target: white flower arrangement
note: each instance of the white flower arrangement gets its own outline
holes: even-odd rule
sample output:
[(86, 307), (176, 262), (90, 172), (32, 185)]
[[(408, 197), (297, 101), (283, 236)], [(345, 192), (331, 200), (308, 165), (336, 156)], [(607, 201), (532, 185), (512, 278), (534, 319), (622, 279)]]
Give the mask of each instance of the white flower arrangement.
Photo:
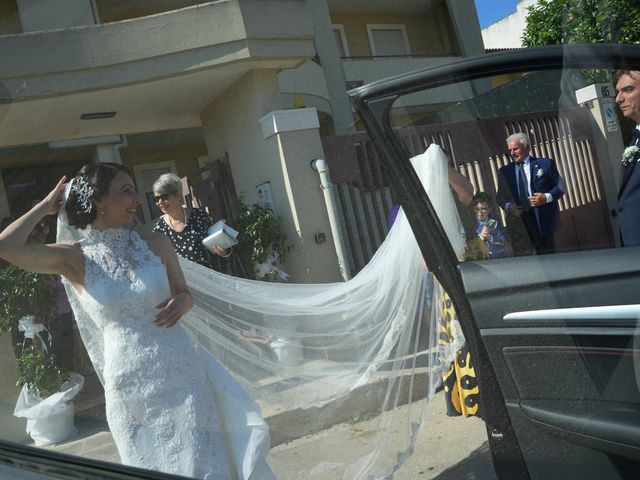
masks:
[(630, 146), (625, 149), (622, 156), (622, 164), (624, 167), (628, 166), (640, 151), (640, 147), (633, 145), (635, 146)]
[(536, 171), (536, 175), (538, 178), (542, 177), (544, 173), (542, 168), (538, 167)]

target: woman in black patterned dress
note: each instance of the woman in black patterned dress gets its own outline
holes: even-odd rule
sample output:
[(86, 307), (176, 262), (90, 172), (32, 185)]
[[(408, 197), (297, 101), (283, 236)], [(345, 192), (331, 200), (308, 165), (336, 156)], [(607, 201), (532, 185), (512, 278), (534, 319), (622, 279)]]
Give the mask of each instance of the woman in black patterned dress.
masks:
[(183, 207), (182, 184), (180, 179), (176, 174), (168, 173), (160, 176), (154, 183), (153, 187), (155, 203), (164, 214), (155, 221), (153, 230), (167, 235), (171, 241), (178, 255), (191, 261), (219, 271), (223, 269), (219, 257), (228, 257), (231, 252), (216, 246), (211, 251), (202, 244), (202, 240), (207, 237), (207, 231), (212, 223), (207, 213), (198, 208)]

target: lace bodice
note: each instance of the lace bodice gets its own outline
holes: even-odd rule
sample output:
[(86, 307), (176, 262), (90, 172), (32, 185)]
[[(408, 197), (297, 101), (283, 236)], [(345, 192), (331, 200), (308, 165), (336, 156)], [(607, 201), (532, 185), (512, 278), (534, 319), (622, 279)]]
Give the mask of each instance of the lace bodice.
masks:
[[(92, 230), (78, 243), (85, 257), (84, 288), (80, 294), (66, 281), (65, 286), (85, 345), (104, 387), (106, 418), (123, 463), (139, 467), (206, 480), (224, 480), (235, 478), (231, 473), (234, 468), (246, 472), (246, 478), (274, 478), (265, 460), (269, 440), (267, 424), (255, 422), (257, 408), (236, 383), (234, 379), (209, 356), (196, 349), (180, 323), (170, 328), (157, 327), (154, 322), (160, 304), (171, 296), (166, 268), (162, 261), (135, 231), (121, 230)], [(218, 396), (229, 397), (231, 392), (237, 392), (223, 403), (225, 421), (240, 430), (226, 432), (220, 420)], [(255, 462), (260, 464), (260, 474), (252, 475)]]
[(92, 229), (81, 243), (82, 248), (86, 255), (102, 266), (109, 277), (118, 280), (131, 280), (130, 275), (131, 270), (151, 264), (159, 264), (159, 258), (153, 254), (146, 244), (135, 231), (130, 231), (122, 229), (94, 230)]
[(160, 303), (170, 298), (170, 289), (165, 265), (135, 231), (121, 230), (92, 230), (79, 243), (85, 258), (84, 290), (80, 293), (71, 288), (67, 288), (79, 328), (88, 351), (105, 388), (105, 407), (108, 423), (123, 463), (150, 469), (200, 478), (229, 478), (225, 448), (221, 438), (218, 416), (213, 404), (214, 393), (205, 366), (182, 326), (162, 328), (155, 325), (154, 320)]
[(121, 326), (136, 322), (148, 312), (155, 310), (155, 306), (170, 297), (170, 290), (164, 265), (159, 257), (150, 249), (145, 241), (136, 232), (122, 229), (112, 229), (104, 231), (91, 230), (85, 239), (80, 242), (80, 246), (85, 256), (85, 274), (84, 289), (80, 297), (85, 309), (93, 318), (98, 327), (103, 328), (115, 321)]

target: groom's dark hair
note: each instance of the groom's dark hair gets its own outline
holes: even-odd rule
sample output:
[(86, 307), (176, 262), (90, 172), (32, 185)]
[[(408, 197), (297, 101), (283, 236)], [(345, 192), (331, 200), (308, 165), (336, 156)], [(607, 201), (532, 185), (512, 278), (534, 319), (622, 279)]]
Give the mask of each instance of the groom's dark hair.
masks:
[[(112, 181), (119, 172), (123, 172), (131, 176), (130, 172), (121, 164), (113, 163), (91, 163), (83, 166), (78, 173), (72, 180), (72, 184), (65, 206), (69, 224), (74, 227), (82, 229), (95, 220), (97, 215), (97, 207), (94, 202), (100, 199), (107, 194)], [(83, 198), (82, 187), (87, 186), (84, 190), (85, 198)], [(88, 189), (92, 191), (87, 195)]]

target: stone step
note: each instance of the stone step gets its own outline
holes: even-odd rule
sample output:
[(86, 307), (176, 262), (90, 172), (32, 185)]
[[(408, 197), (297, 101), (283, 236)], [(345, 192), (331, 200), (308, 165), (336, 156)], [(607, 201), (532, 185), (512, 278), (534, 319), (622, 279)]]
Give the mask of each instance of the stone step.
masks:
[[(341, 393), (345, 386), (354, 382), (347, 378), (330, 382), (317, 380), (287, 388), (293, 379), (302, 376), (313, 377), (313, 372), (331, 367), (332, 362), (325, 360), (316, 360), (288, 368), (283, 374), (261, 380), (261, 386), (275, 386), (279, 393), (258, 402), (265, 420), (270, 428), (271, 448), (326, 430), (338, 424), (358, 422), (379, 415), (379, 408), (385, 395), (390, 381), (394, 381), (394, 389), (389, 397), (394, 403), (387, 408), (395, 408), (405, 404), (408, 400), (416, 401), (425, 397), (428, 391), (428, 369), (422, 368), (394, 372), (391, 379), (389, 371), (379, 371), (372, 375), (368, 382), (355, 388), (347, 395), (341, 395), (321, 406), (305, 408), (299, 407), (292, 408), (291, 405), (308, 403), (318, 396), (328, 397), (332, 388)], [(89, 393), (77, 396), (76, 415), (76, 425), (79, 430), (78, 436), (62, 444), (45, 447), (61, 452), (109, 461), (118, 461), (117, 451), (104, 417), (104, 399), (99, 381), (95, 375), (86, 383), (90, 388)], [(413, 384), (409, 382), (411, 372), (415, 373)]]

